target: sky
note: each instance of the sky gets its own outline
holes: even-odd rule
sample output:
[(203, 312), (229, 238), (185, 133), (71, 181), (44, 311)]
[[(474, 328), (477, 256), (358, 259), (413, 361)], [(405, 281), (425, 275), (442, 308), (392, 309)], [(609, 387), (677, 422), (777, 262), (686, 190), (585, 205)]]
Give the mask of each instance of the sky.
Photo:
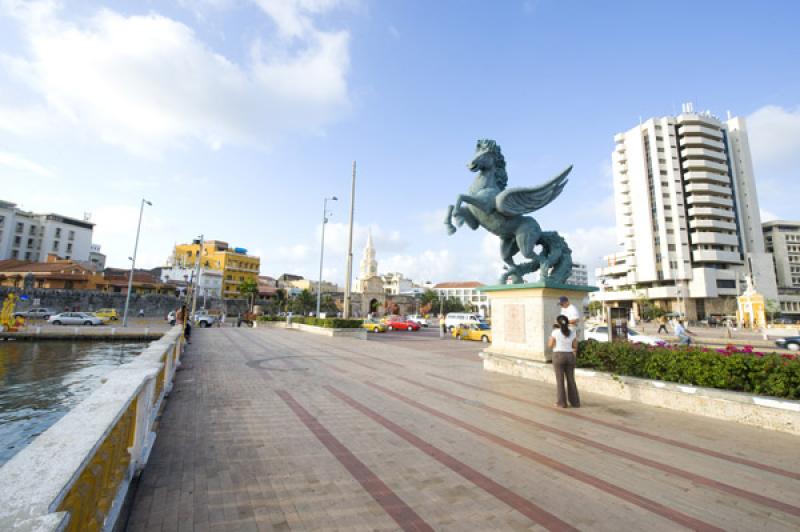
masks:
[(80, 218), (89, 213), (109, 266), (128, 267), (142, 197), (154, 203), (144, 211), (137, 267), (163, 266), (175, 243), (187, 242), (201, 234), (260, 255), (262, 275), (296, 274), (317, 278), (323, 198), (337, 195), (326, 230), (324, 278), (342, 284), (345, 276), (351, 169), (357, 160), (354, 245), (354, 278), (368, 232), (372, 231), (380, 272), (398, 271), (419, 282), (465, 280), (495, 282), (501, 271), (496, 237), (464, 228), (447, 237), (443, 222), (445, 210), (475, 177), (466, 168), (478, 138), (497, 139), (507, 160), (510, 186), (536, 186), (574, 164), (563, 195), (534, 215), (544, 229), (560, 231), (573, 249), (573, 259), (593, 267), (616, 250), (610, 158), (614, 135), (650, 117), (678, 114), (684, 101), (723, 118), (729, 112), (747, 119), (763, 219), (798, 219), (797, 200), (800, 195), (800, 4), (792, 1), (656, 2), (314, 0), (32, 1), (0, 0), (0, 198), (36, 212), (54, 212)]

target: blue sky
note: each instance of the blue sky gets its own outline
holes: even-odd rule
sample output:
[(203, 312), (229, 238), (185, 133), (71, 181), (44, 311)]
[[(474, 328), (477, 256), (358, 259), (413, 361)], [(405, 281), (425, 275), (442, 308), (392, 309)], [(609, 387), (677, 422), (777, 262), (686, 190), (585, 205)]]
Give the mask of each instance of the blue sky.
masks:
[(416, 2), (353, 0), (180, 0), (172, 2), (0, 2), (0, 197), (35, 211), (53, 211), (78, 217), (89, 211), (97, 225), (94, 236), (114, 266), (125, 266), (132, 249), (140, 197), (155, 203), (146, 211), (139, 256), (141, 266), (162, 265), (174, 243), (187, 241), (200, 233), (244, 247), (262, 256), (262, 273), (317, 276), (322, 197), (339, 195), (327, 234), (325, 278), (343, 282), (351, 161), (358, 160), (355, 255), (358, 262), (368, 229), (374, 232), (380, 271), (401, 271), (419, 281), (496, 280), (499, 256), (493, 237), (464, 229), (448, 238), (441, 223), (444, 210), (474, 177), (465, 169), (477, 138), (496, 138), (507, 157), (511, 186), (532, 186), (550, 178), (570, 163), (576, 165), (563, 195), (535, 216), (544, 228), (564, 232), (577, 260), (593, 266), (615, 249), (610, 158), (614, 135), (649, 117), (677, 113), (685, 100), (724, 118), (726, 111), (748, 118), (761, 208), (766, 218), (798, 219), (796, 200), (800, 192), (800, 44), (796, 31), (800, 10), (795, 2), (624, 2), (486, 1)]

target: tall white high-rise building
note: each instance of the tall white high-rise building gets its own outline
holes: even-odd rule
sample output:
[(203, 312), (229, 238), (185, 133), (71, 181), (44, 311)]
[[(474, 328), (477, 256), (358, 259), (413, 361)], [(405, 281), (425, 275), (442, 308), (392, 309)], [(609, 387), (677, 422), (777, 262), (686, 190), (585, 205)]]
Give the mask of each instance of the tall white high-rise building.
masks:
[(757, 290), (770, 299), (778, 296), (771, 256), (765, 251), (759, 208), (745, 122), (742, 118), (728, 118), (725, 122), (706, 112), (694, 112), (691, 104), (685, 104), (681, 115), (649, 119), (628, 131), (615, 135), (615, 149), (612, 154), (617, 236), (624, 251), (606, 257), (606, 265), (596, 272), (602, 291), (595, 298), (614, 306), (634, 306), (637, 299), (644, 298), (667, 310), (684, 313), (691, 319), (701, 319), (710, 314), (729, 315), (736, 312), (735, 298), (746, 274), (751, 275)]

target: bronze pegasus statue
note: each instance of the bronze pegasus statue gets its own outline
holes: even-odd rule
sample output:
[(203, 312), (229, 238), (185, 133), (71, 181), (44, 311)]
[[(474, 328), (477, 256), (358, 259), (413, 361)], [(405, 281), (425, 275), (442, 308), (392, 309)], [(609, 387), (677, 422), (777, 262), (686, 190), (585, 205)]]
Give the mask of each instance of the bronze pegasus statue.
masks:
[[(564, 189), (571, 166), (545, 184), (535, 187), (507, 188), (508, 178), (505, 168), (506, 164), (499, 145), (494, 140), (482, 139), (477, 142), (475, 155), (468, 165), (469, 170), (478, 174), (470, 186), (469, 193), (458, 195), (454, 205), (448, 206), (445, 224), (449, 235), (465, 223), (474, 231), (480, 226), (501, 238), (501, 254), (506, 266), (499, 283), (506, 284), (509, 279), (515, 284), (524, 283), (523, 276), (540, 270), (542, 280), (563, 284), (567, 282), (572, 270), (571, 251), (564, 239), (556, 232), (544, 232), (533, 217), (524, 215), (539, 210), (553, 201)], [(512, 258), (520, 252), (528, 261), (517, 265)]]

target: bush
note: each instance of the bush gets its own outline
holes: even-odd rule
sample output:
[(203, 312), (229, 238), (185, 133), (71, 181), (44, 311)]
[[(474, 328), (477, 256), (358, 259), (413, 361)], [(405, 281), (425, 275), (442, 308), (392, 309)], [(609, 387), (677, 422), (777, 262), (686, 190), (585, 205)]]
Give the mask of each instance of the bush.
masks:
[[(327, 328), (359, 328), (363, 325), (363, 320), (355, 319), (329, 318), (322, 318), (294, 316), (290, 319), (292, 323), (309, 325)], [(287, 317), (273, 316), (261, 316), (257, 320), (268, 322), (285, 322)]]
[(757, 352), (748, 346), (741, 349), (731, 345), (723, 349), (713, 349), (697, 347), (673, 347), (665, 346), (655, 347), (623, 342), (605, 343), (590, 341), (580, 343), (577, 363), (579, 367), (591, 368), (616, 374), (715, 388), (800, 400), (800, 360), (795, 355)]

